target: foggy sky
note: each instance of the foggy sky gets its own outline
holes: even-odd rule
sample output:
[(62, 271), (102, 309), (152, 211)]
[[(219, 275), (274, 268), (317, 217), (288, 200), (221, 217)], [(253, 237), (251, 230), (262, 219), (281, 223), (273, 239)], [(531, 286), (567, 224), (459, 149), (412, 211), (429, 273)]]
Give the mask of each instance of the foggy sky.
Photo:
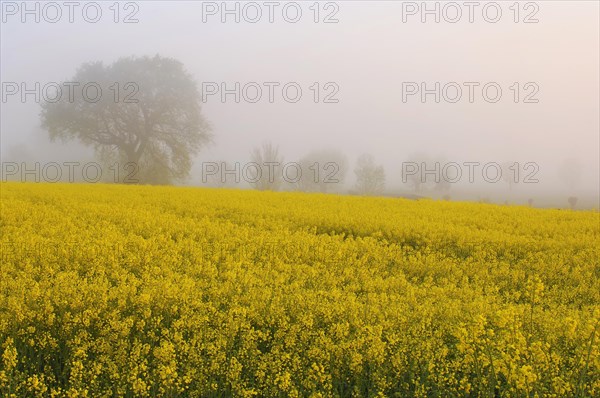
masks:
[[(86, 23), (76, 11), (74, 24), (64, 17), (57, 23), (22, 21), (11, 15), (1, 28), (1, 73), (3, 82), (60, 82), (70, 79), (82, 62), (99, 61), (109, 64), (124, 56), (159, 55), (179, 59), (202, 87), (201, 82), (225, 82), (232, 87), (235, 82), (298, 82), (304, 91), (299, 103), (287, 103), (276, 93), (274, 104), (263, 99), (258, 103), (221, 103), (217, 95), (209, 98), (202, 111), (213, 127), (214, 144), (200, 151), (194, 171), (203, 160), (248, 161), (250, 149), (268, 141), (278, 144), (286, 160), (294, 161), (312, 149), (337, 148), (346, 153), (351, 164), (364, 152), (371, 153), (386, 169), (389, 187), (400, 182), (400, 165), (414, 153), (422, 152), (457, 162), (537, 162), (539, 183), (526, 189), (542, 192), (565, 190), (564, 184), (557, 176), (557, 169), (565, 158), (576, 158), (584, 168), (576, 190), (598, 197), (599, 171), (599, 2), (538, 1), (537, 24), (513, 23), (509, 2), (500, 2), (503, 14), (499, 23), (487, 23), (477, 8), (474, 23), (469, 23), (465, 14), (458, 23), (420, 21), (420, 13), (402, 22), (403, 2), (338, 1), (337, 23), (314, 23), (309, 1), (301, 3), (303, 17), (297, 24), (284, 21), (279, 7), (274, 11), (275, 23), (269, 23), (265, 14), (258, 23), (234, 22), (232, 15), (222, 24), (219, 14), (202, 21), (203, 2), (138, 1), (137, 24), (114, 23), (108, 9), (112, 2), (102, 3), (103, 17), (97, 24)], [(87, 158), (92, 152), (75, 144), (49, 143), (39, 124), (39, 106), (32, 99), (23, 104), (16, 95), (2, 103), (1, 132), (1, 152), (3, 159), (21, 148), (43, 161)], [(497, 82), (504, 89), (500, 102), (488, 104), (476, 91), (474, 104), (463, 99), (457, 103), (421, 103), (417, 95), (402, 102), (402, 82), (428, 83)], [(337, 103), (314, 103), (309, 88), (314, 82), (338, 84)], [(537, 103), (514, 103), (509, 88), (514, 82), (538, 84)], [(321, 19), (329, 12), (321, 9)], [(521, 9), (521, 20), (528, 13)]]

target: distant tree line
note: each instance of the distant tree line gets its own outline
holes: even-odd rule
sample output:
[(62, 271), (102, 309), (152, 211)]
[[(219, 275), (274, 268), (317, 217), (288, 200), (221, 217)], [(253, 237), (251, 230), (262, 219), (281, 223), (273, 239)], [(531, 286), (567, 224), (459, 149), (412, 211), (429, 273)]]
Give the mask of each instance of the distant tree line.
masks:
[[(110, 65), (94, 62), (81, 65), (69, 82), (83, 85), (84, 90), (77, 90), (42, 104), (41, 126), (48, 131), (50, 139), (65, 141), (76, 140), (85, 145), (93, 147), (99, 159), (107, 165), (115, 162), (135, 165), (136, 179), (121, 178), (117, 183), (172, 184), (184, 181), (190, 174), (194, 157), (213, 140), (211, 127), (201, 111), (201, 95), (195, 80), (185, 69), (182, 63), (174, 59), (157, 55), (153, 57), (124, 57)], [(252, 187), (258, 190), (297, 190), (307, 192), (340, 192), (347, 181), (349, 165), (346, 156), (338, 150), (332, 149), (315, 150), (294, 161), (297, 176), (292, 180), (284, 178), (287, 172), (284, 157), (277, 146), (270, 142), (251, 150), (250, 161), (262, 168), (248, 169), (247, 177)], [(383, 195), (386, 189), (386, 172), (371, 154), (363, 154), (356, 159), (354, 170), (354, 186), (345, 192), (363, 195)], [(414, 172), (402, 178), (415, 194), (432, 193), (449, 200), (452, 184), (446, 178), (430, 180)], [(572, 191), (580, 179), (582, 169), (577, 161), (572, 159), (564, 162), (559, 169), (559, 175)], [(419, 152), (409, 157), (408, 162), (427, 171), (446, 161), (442, 156), (431, 157)], [(506, 184), (509, 192), (513, 190), (515, 182), (511, 173), (515, 171), (512, 163), (506, 162), (501, 165), (502, 179)], [(219, 186), (234, 185), (213, 174), (210, 183)], [(567, 201), (574, 209), (579, 198), (572, 194)], [(226, 162), (222, 162), (225, 168), (236, 167)], [(528, 205), (534, 204), (530, 197)]]

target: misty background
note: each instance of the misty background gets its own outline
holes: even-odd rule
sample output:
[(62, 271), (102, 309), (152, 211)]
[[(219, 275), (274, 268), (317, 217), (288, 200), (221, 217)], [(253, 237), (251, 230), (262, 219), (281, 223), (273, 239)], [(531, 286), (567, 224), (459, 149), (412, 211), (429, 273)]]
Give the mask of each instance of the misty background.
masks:
[[(109, 65), (122, 57), (159, 55), (180, 60), (202, 88), (202, 82), (226, 83), (229, 87), (250, 82), (296, 82), (303, 88), (303, 97), (296, 103), (285, 102), (276, 90), (273, 104), (264, 99), (256, 103), (236, 102), (229, 96), (224, 104), (217, 95), (209, 97), (201, 110), (212, 126), (213, 144), (203, 148), (197, 155), (186, 185), (202, 185), (202, 161), (249, 162), (251, 150), (266, 143), (275, 144), (286, 162), (297, 161), (311, 151), (335, 148), (348, 158), (348, 172), (340, 192), (351, 192), (355, 183), (354, 168), (360, 155), (368, 152), (385, 170), (385, 195), (415, 193), (411, 185), (402, 183), (402, 163), (419, 156), (460, 163), (467, 162), (535, 162), (539, 167), (534, 184), (487, 183), (479, 177), (474, 185), (465, 180), (452, 186), (446, 194), (457, 200), (485, 200), (523, 204), (533, 197), (534, 205), (566, 207), (569, 195), (579, 197), (579, 207), (598, 207), (599, 187), (600, 119), (599, 2), (538, 1), (537, 24), (514, 23), (508, 3), (502, 2), (503, 18), (497, 23), (487, 23), (476, 9), (474, 23), (469, 23), (465, 14), (458, 23), (420, 21), (420, 13), (403, 21), (403, 2), (376, 1), (336, 2), (338, 23), (314, 23), (311, 2), (301, 3), (303, 16), (297, 24), (284, 21), (279, 7), (275, 10), (273, 23), (269, 23), (265, 14), (258, 23), (234, 22), (232, 15), (222, 24), (219, 13), (203, 22), (203, 2), (138, 1), (137, 23), (115, 23), (108, 9), (111, 3), (102, 3), (103, 17), (98, 23), (86, 23), (76, 11), (74, 24), (64, 17), (57, 23), (22, 21), (11, 15), (1, 26), (1, 82), (44, 83), (69, 81), (81, 64), (97, 60)], [(47, 132), (40, 127), (40, 105), (31, 97), (23, 104), (18, 94), (2, 102), (0, 153), (3, 161), (45, 162), (83, 161), (95, 159), (93, 150), (74, 141), (65, 144), (49, 141)], [(449, 82), (497, 82), (504, 91), (498, 103), (487, 103), (476, 89), (474, 104), (464, 98), (457, 103), (421, 101), (417, 95), (403, 103), (402, 82), (428, 82), (428, 87)], [(538, 84), (537, 103), (515, 103), (509, 88), (514, 82)], [(336, 83), (338, 103), (315, 103), (309, 87), (316, 83)], [(418, 195), (440, 197), (440, 193), (425, 190)], [(320, 20), (330, 13), (321, 7)], [(566, 176), (564, 163), (573, 165)]]

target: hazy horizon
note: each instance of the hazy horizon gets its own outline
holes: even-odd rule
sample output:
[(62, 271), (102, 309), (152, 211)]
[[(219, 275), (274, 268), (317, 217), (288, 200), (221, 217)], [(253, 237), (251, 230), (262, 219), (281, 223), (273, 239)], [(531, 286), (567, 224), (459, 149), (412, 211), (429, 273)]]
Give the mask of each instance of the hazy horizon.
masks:
[[(222, 24), (219, 13), (211, 15), (213, 2), (136, 2), (138, 23), (115, 23), (108, 3), (102, 3), (103, 17), (98, 23), (87, 23), (76, 11), (74, 24), (63, 18), (55, 23), (20, 20), (20, 14), (7, 15), (3, 4), (1, 81), (28, 85), (68, 81), (82, 63), (100, 61), (108, 65), (123, 57), (160, 55), (180, 60), (202, 89), (207, 84), (227, 84), (258, 82), (297, 83), (303, 90), (301, 101), (288, 103), (276, 91), (273, 104), (264, 97), (255, 104), (243, 99), (237, 104), (230, 95), (223, 104), (218, 95), (208, 95), (202, 113), (213, 127), (214, 143), (203, 148), (196, 157), (187, 185), (201, 185), (201, 163), (210, 161), (249, 162), (250, 150), (268, 141), (278, 146), (286, 162), (296, 161), (312, 150), (334, 148), (345, 154), (350, 162), (344, 190), (353, 189), (355, 159), (368, 152), (385, 168), (387, 192), (412, 191), (408, 185), (402, 184), (401, 165), (418, 153), (448, 162), (502, 162), (537, 163), (539, 183), (518, 185), (509, 196), (506, 183), (455, 184), (450, 192), (464, 193), (468, 198), (491, 196), (496, 203), (512, 197), (526, 198), (565, 197), (576, 194), (596, 207), (600, 191), (599, 154), (599, 2), (537, 2), (538, 10), (520, 9), (519, 20), (531, 14), (538, 23), (515, 23), (509, 3), (501, 3), (502, 17), (498, 23), (486, 22), (478, 7), (470, 24), (464, 14), (459, 22), (434, 22), (431, 14), (424, 24), (419, 13), (412, 15), (407, 2), (321, 2), (317, 24), (311, 4), (299, 2), (303, 15), (298, 23), (286, 22), (276, 7), (273, 24), (268, 22), (264, 5), (260, 22), (234, 21), (232, 15)], [(77, 161), (93, 159), (93, 151), (73, 141), (50, 143), (39, 122), (40, 106), (30, 94), (24, 104), (17, 94), (3, 98), (1, 128), (1, 161)], [(407, 82), (424, 83), (430, 88), (456, 81), (463, 89), (463, 97), (456, 104), (443, 99), (437, 104), (429, 94), (424, 104), (416, 94), (403, 103), (402, 88)], [(502, 98), (495, 104), (482, 99), (480, 88), (491, 81), (502, 88)], [(559, 170), (566, 159), (575, 159), (582, 171), (570, 181), (560, 178)], [(340, 89), (333, 97), (338, 103), (323, 103), (326, 83), (332, 83)], [(473, 104), (468, 101), (464, 82), (478, 82)], [(311, 87), (316, 81), (321, 85), (319, 103), (314, 102)], [(535, 84), (538, 103), (525, 103), (523, 99), (534, 91)], [(519, 103), (514, 103), (512, 84), (519, 83)], [(331, 12), (337, 23), (322, 23)], [(132, 10), (121, 9), (120, 20)]]

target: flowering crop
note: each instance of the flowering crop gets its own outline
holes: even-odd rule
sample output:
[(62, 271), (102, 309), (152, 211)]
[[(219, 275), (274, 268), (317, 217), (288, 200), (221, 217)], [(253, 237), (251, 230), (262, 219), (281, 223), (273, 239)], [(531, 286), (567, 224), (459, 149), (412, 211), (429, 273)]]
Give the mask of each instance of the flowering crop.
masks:
[(155, 397), (277, 397), (469, 397), (600, 396), (600, 221), (598, 211), (571, 211), (432, 201), (169, 187), (2, 183), (1, 205), (0, 328), (0, 396), (7, 397)]

